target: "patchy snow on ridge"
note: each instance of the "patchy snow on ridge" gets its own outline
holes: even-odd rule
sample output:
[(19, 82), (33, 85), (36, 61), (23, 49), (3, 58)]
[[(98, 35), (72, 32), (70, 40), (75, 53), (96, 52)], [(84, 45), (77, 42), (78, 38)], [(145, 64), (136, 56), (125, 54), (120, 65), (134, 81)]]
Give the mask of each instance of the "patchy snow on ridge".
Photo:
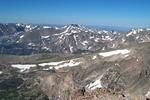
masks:
[(48, 47), (45, 46), (41, 48), (44, 50), (48, 50), (46, 51), (50, 50)]
[(93, 41), (98, 42), (99, 42), (99, 40), (101, 39), (97, 38)]
[(139, 29), (141, 28), (137, 29), (133, 29), (127, 34), (126, 35), (127, 37), (131, 35), (134, 35), (143, 31), (143, 29)]
[(13, 64), (10, 66), (16, 68), (20, 69), (20, 72), (28, 71), (31, 67), (36, 67), (36, 65), (34, 64)]
[(42, 39), (45, 39), (51, 37), (49, 35), (47, 36), (41, 36)]
[(63, 32), (61, 33), (67, 33), (71, 27), (70, 25), (68, 28), (67, 26), (67, 29)]
[(70, 59), (69, 66), (72, 67), (77, 66), (81, 64), (81, 62), (75, 61), (78, 59), (72, 59), (71, 61)]
[(71, 30), (71, 33), (80, 33), (81, 31), (80, 30), (76, 31), (78, 30)]
[(102, 75), (98, 77), (93, 81), (89, 84), (85, 86), (87, 87), (86, 88), (90, 90), (94, 90), (98, 88), (102, 88), (103, 87), (101, 81), (101, 80), (103, 76), (103, 73)]
[(145, 35), (148, 40), (150, 40), (150, 38), (146, 35)]
[(21, 39), (25, 36), (23, 35), (21, 35), (20, 38)]
[(29, 46), (37, 46), (33, 43), (28, 43)]
[(141, 29), (137, 29), (138, 33), (144, 30), (140, 28)]
[(26, 25), (26, 28), (31, 28), (31, 25)]
[(77, 66), (81, 64), (82, 63), (77, 60), (79, 59), (73, 59), (69, 60), (57, 62), (44, 63), (38, 64), (38, 65), (42, 67), (48, 66), (50, 67), (43, 70), (46, 70), (53, 69), (53, 68), (57, 70), (61, 68), (70, 67), (72, 67)]
[(102, 36), (102, 40), (107, 41), (107, 40), (112, 41), (113, 39), (109, 36)]
[(73, 52), (73, 45), (72, 47), (69, 43), (69, 46), (70, 52)]
[(88, 41), (84, 41), (83, 40), (82, 45), (87, 45), (88, 43)]
[(52, 70), (54, 68), (52, 67), (47, 67), (49, 68), (44, 68), (41, 70), (47, 71), (48, 70)]
[(54, 28), (57, 30), (60, 28), (56, 27)]
[(55, 66), (65, 62), (66, 61), (59, 61), (61, 62), (56, 62), (44, 63), (38, 64), (38, 65), (43, 67), (46, 66)]
[(15, 24), (18, 26), (21, 26), (21, 24), (19, 23)]
[(145, 96), (149, 98), (150, 98), (150, 91), (148, 91)]
[(115, 55), (120, 54), (124, 55), (130, 53), (130, 50), (126, 49), (121, 49), (123, 50), (117, 50), (106, 52), (99, 53), (100, 56), (107, 57)]
[(4, 72), (0, 71), (0, 75)]
[(56, 70), (61, 69), (59, 68), (72, 67), (77, 66), (81, 64), (81, 62), (76, 62), (75, 59), (74, 59), (70, 60), (70, 61), (58, 66), (54, 67)]
[(101, 77), (95, 80), (86, 86), (88, 88), (86, 89), (93, 90), (94, 90), (98, 88), (102, 88), (101, 79), (102, 75)]

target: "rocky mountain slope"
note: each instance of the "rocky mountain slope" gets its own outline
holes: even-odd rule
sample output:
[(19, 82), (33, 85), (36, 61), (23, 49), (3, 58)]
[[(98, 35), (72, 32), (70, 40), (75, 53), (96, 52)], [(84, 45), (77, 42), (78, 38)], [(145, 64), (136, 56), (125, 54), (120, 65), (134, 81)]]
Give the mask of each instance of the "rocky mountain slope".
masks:
[(91, 28), (86, 27), (75, 24), (71, 24), (63, 27), (52, 27), (39, 25), (35, 25), (15, 24), (1, 24), (0, 27), (0, 35), (1, 33), (0, 40), (0, 53), (9, 54), (15, 54), (19, 55), (34, 54), (50, 52), (53, 53), (73, 53), (90, 52), (94, 52), (99, 50), (103, 51), (104, 50), (109, 50), (127, 46), (134, 44), (146, 42), (150, 42), (150, 30), (148, 29), (132, 29), (131, 31), (124, 33), (113, 31), (109, 31)]
[(150, 68), (149, 64), (150, 58), (150, 43), (142, 43), (130, 46), (112, 50), (106, 51), (98, 51), (94, 53), (89, 52), (88, 54), (40, 54), (25, 56), (5, 55), (1, 55), (0, 64), (0, 99), (9, 100), (25, 100), (137, 100), (135, 99), (141, 100), (145, 100), (150, 96), (149, 92), (150, 82)]

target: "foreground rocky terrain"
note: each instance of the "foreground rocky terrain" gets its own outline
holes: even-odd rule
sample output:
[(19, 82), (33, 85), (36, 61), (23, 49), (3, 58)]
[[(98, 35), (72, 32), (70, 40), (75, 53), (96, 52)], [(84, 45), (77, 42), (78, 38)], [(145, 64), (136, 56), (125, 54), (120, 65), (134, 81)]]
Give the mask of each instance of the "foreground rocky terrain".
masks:
[(94, 53), (89, 52), (85, 54), (63, 54), (51, 53), (30, 55), (26, 56), (4, 55), (0, 55), (0, 99), (3, 100), (145, 100), (149, 98), (150, 94), (150, 66), (149, 68), (150, 62), (150, 43), (145, 43), (137, 44), (133, 46), (129, 46), (122, 48), (106, 51), (98, 51)]

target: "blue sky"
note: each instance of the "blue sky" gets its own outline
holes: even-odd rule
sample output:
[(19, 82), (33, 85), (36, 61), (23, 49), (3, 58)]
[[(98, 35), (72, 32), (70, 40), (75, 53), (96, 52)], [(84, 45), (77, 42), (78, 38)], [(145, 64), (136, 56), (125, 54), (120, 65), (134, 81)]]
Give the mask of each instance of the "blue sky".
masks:
[(52, 24), (68, 24), (73, 23), (91, 25), (98, 25), (117, 26), (138, 27), (149, 27), (150, 25), (150, 0), (0, 0), (0, 22), (6, 23), (13, 22), (31, 23)]

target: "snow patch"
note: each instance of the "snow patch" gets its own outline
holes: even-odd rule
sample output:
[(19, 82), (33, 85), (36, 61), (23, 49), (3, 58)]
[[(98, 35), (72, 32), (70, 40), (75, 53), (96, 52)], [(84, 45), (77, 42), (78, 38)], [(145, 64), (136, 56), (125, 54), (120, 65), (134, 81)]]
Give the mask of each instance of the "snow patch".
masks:
[(98, 31), (98, 34), (101, 34), (102, 32), (103, 31)]
[(101, 31), (104, 33), (108, 33), (109, 32), (105, 30)]
[(90, 36), (89, 39), (93, 39), (94, 38), (94, 34), (93, 36)]
[(50, 50), (49, 49), (48, 47), (42, 47), (42, 49), (46, 50)]
[(137, 31), (133, 30), (127, 34), (126, 35), (127, 37), (133, 34), (136, 34), (136, 32)]
[(96, 37), (95, 42), (99, 42), (99, 38), (97, 38)]
[(122, 49), (124, 50), (116, 50), (108, 52), (99, 53), (100, 56), (107, 57), (115, 55), (120, 54), (124, 55), (130, 53), (130, 50), (126, 49)]
[(34, 64), (12, 64), (11, 67), (20, 69), (20, 73), (21, 72), (27, 71), (28, 72), (31, 67), (36, 67), (36, 65)]
[(41, 70), (47, 71), (48, 70), (52, 70), (54, 68), (52, 67), (47, 67), (49, 68), (44, 68)]
[(0, 71), (0, 75), (4, 72)]
[(26, 25), (26, 28), (29, 28), (27, 29), (31, 28), (31, 25)]
[(46, 39), (50, 37), (51, 36), (41, 36), (42, 39)]
[(83, 40), (82, 45), (84, 45), (88, 44), (88, 41), (84, 41)]
[(77, 39), (78, 35), (73, 35), (73, 37), (75, 41), (76, 45), (78, 45)]
[(71, 30), (71, 33), (80, 33), (81, 31), (80, 30), (76, 31), (78, 30)]
[(150, 98), (150, 91), (148, 91), (145, 96), (149, 98)]
[(72, 59), (71, 61), (70, 59), (69, 66), (72, 67), (77, 66), (81, 64), (82, 63), (75, 60), (77, 59)]
[(29, 46), (37, 46), (33, 43), (28, 43)]
[(43, 67), (46, 66), (55, 66), (65, 62), (66, 61), (59, 61), (61, 62), (56, 62), (44, 63), (38, 64), (38, 65)]
[(63, 32), (61, 33), (67, 33), (71, 27), (70, 25), (68, 28), (67, 26), (67, 29)]
[(98, 88), (102, 88), (101, 80), (102, 76), (101, 77), (95, 80), (86, 86), (89, 90), (94, 90)]
[(21, 39), (25, 36), (23, 35), (21, 35), (20, 38)]
[(102, 40), (105, 40), (103, 41), (108, 40), (112, 41), (113, 39), (109, 36), (102, 36)]
[(54, 28), (57, 30), (60, 28), (56, 27)]
[(150, 38), (146, 35), (145, 35), (148, 40), (150, 40)]
[(26, 25), (25, 28), (26, 26), (26, 31), (30, 31), (36, 28), (37, 26)]
[(142, 29), (137, 29), (138, 33), (144, 30)]
[(59, 68), (72, 67), (80, 65), (80, 62), (76, 62), (75, 60), (69, 60), (71, 61), (67, 61), (67, 62), (54, 67), (56, 70), (61, 69)]
[(53, 68), (57, 70), (61, 68), (70, 67), (72, 67), (80, 65), (81, 63), (82, 62), (78, 61), (78, 59), (73, 59), (69, 60), (57, 62), (44, 63), (38, 64), (38, 65), (42, 67), (49, 66), (51, 67), (44, 69), (45, 70), (53, 69)]
[(136, 39), (139, 39), (139, 36), (136, 36)]
[(105, 47), (103, 47), (102, 50), (103, 52), (105, 49)]
[(134, 35), (143, 31), (143, 29), (139, 29), (141, 28), (137, 29), (133, 29), (127, 34), (126, 35), (127, 37), (131, 35)]
[(19, 23), (15, 24), (18, 26), (21, 26), (21, 24)]
[(47, 26), (43, 26), (44, 29), (50, 28), (52, 27)]
[(91, 58), (94, 60), (98, 57), (95, 55)]
[(122, 38), (122, 43), (124, 43), (126, 41), (125, 38)]
[(73, 45), (72, 47), (69, 43), (69, 46), (70, 52), (73, 52)]

